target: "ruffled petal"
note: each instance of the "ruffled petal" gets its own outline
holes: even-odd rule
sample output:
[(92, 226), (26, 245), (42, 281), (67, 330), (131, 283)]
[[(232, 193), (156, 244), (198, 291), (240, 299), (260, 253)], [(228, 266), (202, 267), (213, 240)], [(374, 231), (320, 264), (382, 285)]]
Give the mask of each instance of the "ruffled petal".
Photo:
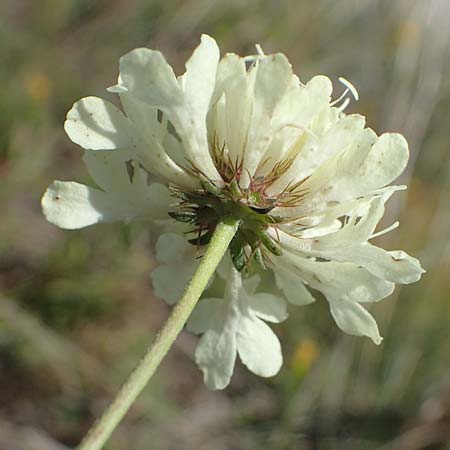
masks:
[[(285, 160), (293, 160), (290, 167), (267, 191), (275, 194), (283, 189), (290, 182), (300, 177), (306, 165), (296, 162), (301, 155), (312, 153), (311, 145), (316, 146), (316, 136), (312, 128), (320, 116), (326, 117), (322, 112), (330, 110), (328, 106), (332, 88), (330, 80), (323, 76), (317, 76), (312, 79), (303, 87), (297, 77), (293, 76), (289, 87), (278, 105), (272, 121), (273, 136), (258, 168), (256, 176), (264, 176), (270, 172), (278, 162)], [(320, 158), (320, 152), (316, 152), (316, 158)], [(304, 151), (306, 147), (308, 151)]]
[(420, 266), (420, 262), (403, 251), (387, 251), (381, 248), (366, 243), (364, 244), (348, 247), (344, 249), (336, 249), (328, 254), (329, 256), (338, 261), (351, 261), (362, 266), (377, 277), (401, 284), (409, 284), (418, 281), (425, 270)]
[(104, 191), (74, 182), (54, 181), (45, 192), (41, 202), (44, 215), (48, 221), (64, 229), (78, 229), (98, 223), (107, 223), (119, 221), (128, 222), (132, 220), (167, 220), (169, 194), (166, 187), (156, 183), (140, 188), (132, 184), (127, 191)]
[(375, 344), (379, 345), (382, 341), (376, 321), (369, 313), (369, 312), (360, 305), (349, 301), (339, 301), (330, 303), (330, 310), (333, 317), (340, 329), (346, 333), (358, 336), (366, 336), (372, 339)]
[(273, 116), (277, 105), (285, 94), (291, 82), (293, 74), (291, 66), (286, 57), (282, 54), (276, 54), (258, 59), (254, 67), (249, 73), (249, 83), (253, 84), (253, 99), (251, 117), (243, 160), (245, 169), (240, 180), (241, 187), (247, 188), (250, 181), (249, 177), (253, 176), (264, 154), (270, 143), (272, 131), (271, 122)]
[(134, 157), (145, 167), (148, 172), (157, 176), (167, 181), (189, 189), (198, 187), (199, 183), (195, 178), (187, 173), (182, 167), (186, 162), (184, 148), (182, 148), (183, 154), (177, 155), (177, 160), (174, 160), (172, 150), (174, 146), (174, 142), (178, 143), (177, 139), (169, 133), (167, 118), (163, 118), (163, 120), (158, 120), (158, 108), (148, 104), (127, 93), (125, 93), (120, 96), (125, 111), (133, 126), (134, 132), (134, 142), (130, 149)]
[(148, 183), (148, 173), (132, 160), (129, 153), (123, 150), (115, 152), (84, 151), (83, 160), (90, 174), (98, 186), (102, 188), (111, 197), (115, 197), (116, 204), (123, 204), (123, 208), (133, 212), (133, 219), (138, 220), (169, 220), (168, 212), (172, 201), (168, 188), (159, 183)]
[(248, 299), (249, 305), (254, 314), (261, 319), (270, 322), (278, 323), (287, 319), (288, 315), (287, 311), (286, 302), (278, 296), (267, 293), (255, 293), (257, 294), (250, 295)]
[(365, 117), (356, 114), (343, 117), (334, 124), (321, 137), (313, 136), (308, 136), (307, 139), (303, 139), (301, 146), (295, 149), (297, 154), (291, 166), (276, 183), (272, 186), (271, 191), (280, 191), (290, 183), (296, 183), (302, 181), (312, 174), (319, 167), (332, 157), (340, 153), (353, 142), (358, 134), (363, 130), (365, 123)]
[(120, 191), (124, 192), (128, 191), (132, 183), (126, 167), (127, 162), (131, 160), (130, 154), (125, 151), (108, 152), (104, 151), (92, 151), (88, 150), (84, 152), (83, 161), (91, 177), (100, 188), (105, 191)]
[(270, 377), (276, 375), (280, 369), (283, 361), (280, 342), (274, 332), (262, 321), (254, 317), (248, 316), (241, 319), (237, 337), (237, 348), (240, 358), (250, 371), (262, 377)]
[(195, 257), (196, 251), (194, 247), (187, 242), (183, 236), (175, 233), (165, 233), (159, 237), (156, 243), (155, 254), (157, 261), (162, 264), (156, 267), (151, 273), (151, 277), (154, 290), (156, 296), (161, 298), (171, 305), (175, 303), (181, 298), (188, 283), (197, 269), (199, 262)]
[(120, 65), (120, 74), (118, 86), (112, 88), (112, 92), (127, 93), (135, 98), (163, 111), (170, 121), (183, 141), (188, 159), (196, 168), (213, 181), (223, 182), (214, 165), (210, 153), (207, 139), (206, 118), (214, 87), (219, 56), (217, 45), (213, 39), (203, 34), (200, 44), (186, 65), (186, 73), (177, 80), (172, 69), (167, 63), (160, 52), (144, 49), (136, 49), (121, 58)]
[(242, 361), (253, 372), (262, 376), (271, 376), (278, 372), (282, 362), (281, 349), (279, 342), (272, 330), (261, 319), (279, 323), (287, 318), (286, 305), (283, 299), (267, 293), (259, 293), (251, 295), (259, 281), (258, 275), (243, 282), (241, 275), (228, 259), (222, 269), (222, 273), (226, 267), (228, 271), (223, 299), (210, 298), (203, 300), (197, 305), (188, 322), (188, 329), (196, 333), (204, 333), (196, 350), (196, 360), (204, 374), (206, 384), (213, 389), (222, 389), (228, 384), (232, 374), (237, 350)]
[(213, 96), (213, 108), (208, 117), (210, 133), (210, 139), (213, 143), (215, 139), (219, 148), (225, 147), (228, 151), (228, 155), (231, 161), (241, 161), (243, 156), (251, 116), (252, 106), (252, 97), (250, 88), (247, 82), (247, 75), (244, 60), (235, 54), (226, 54), (220, 62), (218, 72), (218, 77), (216, 85), (216, 90)]
[(292, 269), (302, 279), (308, 283), (311, 287), (320, 291), (326, 296), (329, 301), (342, 300), (346, 300), (356, 302), (375, 302), (384, 298), (392, 293), (395, 285), (391, 282), (378, 278), (365, 269), (351, 262), (322, 261), (317, 261), (312, 258), (307, 258), (295, 255), (289, 252), (285, 252), (284, 256), (278, 257), (284, 260), (281, 264), (290, 264)]
[(206, 332), (210, 328), (214, 328), (219, 320), (220, 322), (220, 313), (222, 312), (224, 300), (215, 298), (205, 298), (198, 303), (188, 319), (187, 328), (191, 333), (200, 334)]
[(119, 93), (128, 93), (143, 101), (156, 106), (164, 107), (177, 105), (181, 105), (183, 101), (182, 91), (178, 83), (175, 75), (171, 67), (166, 61), (161, 52), (143, 48), (138, 48), (131, 51), (120, 58), (120, 73), (118, 84), (108, 89), (110, 92)]
[(387, 133), (377, 138), (375, 133), (371, 129), (366, 129), (357, 136), (349, 148), (327, 162), (321, 167), (306, 181), (302, 187), (309, 192), (306, 200), (313, 202), (343, 201), (359, 197), (385, 186), (398, 177), (404, 171), (409, 155), (407, 143), (403, 136), (393, 133)]
[(275, 276), (277, 285), (283, 292), (287, 300), (292, 304), (298, 306), (304, 306), (313, 303), (315, 299), (305, 286), (300, 277), (287, 269), (279, 266), (278, 265), (275, 271)]
[(374, 275), (380, 278), (397, 283), (406, 284), (417, 281), (424, 271), (421, 267), (419, 261), (404, 252), (390, 252), (372, 245), (367, 242), (371, 237), (384, 212), (384, 197), (376, 197), (365, 202), (360, 202), (357, 209), (350, 215), (347, 223), (336, 232), (310, 239), (299, 239), (281, 231), (277, 233), (283, 245), (288, 248), (303, 254), (330, 259), (334, 261), (349, 262), (362, 266)]
[(197, 267), (193, 262), (189, 264), (187, 262), (176, 263), (169, 265), (161, 265), (157, 267), (152, 271), (151, 276), (154, 292), (156, 296), (163, 299), (170, 305), (175, 304), (182, 296), (188, 283), (191, 279), (195, 272)]
[(159, 237), (155, 247), (156, 254), (155, 255), (158, 261), (163, 264), (170, 264), (184, 261), (185, 260), (195, 253), (194, 247), (188, 243), (184, 237), (175, 233), (165, 233)]
[(196, 362), (202, 371), (204, 376), (204, 381), (207, 387), (213, 390), (224, 389), (229, 383), (233, 373), (236, 357), (236, 334), (226, 328), (214, 328), (206, 331), (201, 338), (197, 346), (195, 353), (195, 358)]
[(129, 148), (132, 144), (132, 133), (129, 121), (120, 110), (110, 103), (102, 99), (95, 97), (87, 97), (76, 102), (68, 113), (64, 126), (66, 133), (72, 141), (85, 149), (94, 150), (109, 150)]
[(184, 93), (185, 104), (183, 108), (174, 108), (172, 113), (168, 108), (167, 112), (185, 145), (187, 154), (193, 165), (211, 180), (221, 184), (222, 180), (214, 164), (209, 151), (207, 136), (206, 120), (215, 86), (219, 57), (219, 49), (214, 39), (207, 35), (202, 35), (200, 45), (195, 49), (193, 54), (186, 64), (186, 72), (179, 79)]
[[(348, 205), (348, 210), (342, 209), (343, 210), (330, 208), (324, 212), (322, 219), (318, 226), (307, 229), (305, 233), (298, 233), (295, 224), (291, 226), (281, 226), (276, 229), (271, 228), (267, 231), (275, 239), (280, 240), (280, 242), (285, 248), (305, 254), (316, 256), (322, 256), (326, 257), (330, 255), (334, 249), (345, 249), (349, 246), (366, 242), (372, 235), (384, 212), (384, 204), (387, 198), (381, 195), (376, 197), (359, 199)], [(319, 233), (314, 236), (314, 229), (322, 227), (332, 232), (326, 233)], [(344, 224), (336, 220), (336, 216), (346, 216), (346, 220)], [(308, 238), (309, 230), (312, 237)]]
[(302, 86), (296, 76), (292, 77), (289, 89), (278, 104), (276, 110), (274, 117), (273, 126), (276, 131), (286, 126), (296, 126), (299, 130), (304, 129), (309, 126), (315, 117), (326, 108), (329, 104), (332, 91), (332, 85), (330, 79), (325, 76), (320, 75), (312, 78), (306, 85)]
[(201, 44), (194, 50), (193, 54), (186, 63), (186, 72), (179, 79), (181, 85), (190, 108), (194, 111), (199, 111), (204, 125), (214, 89), (215, 89), (216, 77), (220, 54), (219, 49), (215, 40), (209, 36), (205, 34), (201, 36)]
[(280, 262), (290, 267), (298, 277), (304, 280), (313, 288), (322, 292), (329, 302), (331, 311), (338, 325), (342, 330), (351, 334), (369, 336), (377, 343), (381, 342), (375, 321), (365, 309), (357, 303), (376, 302), (391, 294), (394, 288), (394, 283), (378, 278), (363, 268), (351, 263), (342, 263), (331, 261), (316, 261), (311, 258), (306, 258), (286, 252), (280, 257)]
[(47, 189), (41, 201), (43, 212), (47, 220), (60, 228), (69, 229), (78, 229), (98, 223), (103, 222), (111, 222), (123, 220), (129, 220), (134, 217), (135, 211), (130, 210), (124, 205), (118, 204), (115, 198), (102, 191), (74, 182), (70, 182), (54, 181)]

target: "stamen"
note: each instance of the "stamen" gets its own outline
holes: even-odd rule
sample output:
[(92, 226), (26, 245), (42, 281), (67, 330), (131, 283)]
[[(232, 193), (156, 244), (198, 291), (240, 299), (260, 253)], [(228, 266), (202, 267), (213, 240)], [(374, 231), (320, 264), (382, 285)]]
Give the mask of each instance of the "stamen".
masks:
[(265, 54), (261, 46), (259, 45), (261, 44), (255, 44), (256, 50), (257, 50), (257, 54), (260, 56), (265, 56)]
[(349, 91), (348, 87), (347, 89), (344, 90), (344, 91), (337, 99), (330, 103), (330, 106), (334, 106), (344, 99)]
[(341, 106), (338, 107), (339, 112), (342, 112), (346, 109), (350, 102), (350, 99), (347, 97), (344, 101)]
[(373, 234), (369, 239), (372, 239), (383, 235), (395, 229), (399, 226), (399, 222), (397, 221), (388, 227), (378, 232)]
[(359, 95), (354, 85), (346, 79), (342, 77), (339, 77), (339, 82), (344, 85), (346, 89), (344, 91), (339, 97), (339, 98), (330, 103), (330, 106), (334, 106), (336, 105), (344, 99), (345, 99), (342, 104), (338, 108), (340, 112), (344, 111), (350, 102), (350, 98), (345, 98), (348, 95), (349, 91), (357, 102), (359, 99)]
[(339, 77), (339, 81), (347, 88), (347, 90), (351, 92), (356, 102), (357, 101), (359, 100), (359, 95), (356, 88), (355, 87), (352, 83), (343, 77)]

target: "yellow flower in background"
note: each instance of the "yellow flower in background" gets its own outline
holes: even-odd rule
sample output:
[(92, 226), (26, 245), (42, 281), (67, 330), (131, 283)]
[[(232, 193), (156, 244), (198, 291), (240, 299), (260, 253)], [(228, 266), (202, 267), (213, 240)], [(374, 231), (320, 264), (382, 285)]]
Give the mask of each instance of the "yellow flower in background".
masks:
[(297, 343), (296, 347), (292, 356), (291, 363), (291, 367), (296, 373), (303, 374), (309, 370), (320, 355), (320, 348), (316, 341), (309, 339), (305, 339)]
[(40, 72), (34, 72), (27, 75), (24, 81), (25, 89), (29, 96), (34, 100), (38, 102), (46, 101), (49, 97), (51, 90), (51, 84), (49, 78), (44, 74)]

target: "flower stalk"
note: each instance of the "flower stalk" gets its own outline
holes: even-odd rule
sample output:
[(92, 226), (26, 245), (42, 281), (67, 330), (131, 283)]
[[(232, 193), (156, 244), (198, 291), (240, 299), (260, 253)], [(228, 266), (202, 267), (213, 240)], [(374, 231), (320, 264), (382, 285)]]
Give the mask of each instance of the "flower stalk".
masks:
[(214, 232), (209, 245), (197, 270), (187, 287), (183, 296), (173, 309), (167, 320), (154, 339), (147, 352), (136, 368), (122, 387), (113, 401), (103, 415), (92, 427), (79, 446), (77, 450), (101, 450), (108, 439), (137, 397), (147, 384), (179, 334), (215, 271), (226, 251), (239, 226), (239, 220), (225, 219), (217, 225)]

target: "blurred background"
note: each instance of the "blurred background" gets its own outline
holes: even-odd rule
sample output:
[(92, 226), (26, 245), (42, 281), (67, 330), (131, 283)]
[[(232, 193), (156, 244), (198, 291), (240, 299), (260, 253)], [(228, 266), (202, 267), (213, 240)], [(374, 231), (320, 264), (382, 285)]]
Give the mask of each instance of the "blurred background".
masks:
[(303, 82), (318, 73), (350, 79), (359, 89), (361, 100), (348, 109), (367, 115), (368, 124), (378, 132), (399, 131), (407, 137), (411, 148), (411, 160), (401, 182), (409, 182), (409, 190), (391, 200), (386, 225), (399, 218), (401, 228), (377, 240), (388, 249), (403, 249), (420, 259), (427, 272), (420, 283), (400, 288), (372, 309), (385, 340), (378, 348), (367, 339), (347, 337), (336, 329), (324, 300), (306, 308), (292, 308), (289, 321), (275, 327), (283, 346), (285, 362), (279, 376), (265, 380), (252, 375), (238, 362), (231, 385), (225, 391), (208, 392), (192, 357), (197, 337), (183, 333), (149, 386), (108, 443), (107, 450), (288, 450), (292, 449), (393, 450), (450, 450), (450, 0), (34, 0), (1, 0), (0, 9), (0, 450), (62, 450), (74, 447), (132, 369), (168, 313), (166, 304), (153, 296), (149, 274), (154, 265), (151, 236), (143, 226), (104, 225), (79, 231), (63, 231), (45, 222), (40, 210), (40, 197), (52, 179), (90, 182), (82, 163), (82, 153), (64, 134), (63, 121), (74, 100), (93, 94), (115, 101), (104, 89), (116, 82), (119, 56), (139, 45), (162, 50), (179, 73), (203, 32), (215, 37), (223, 52), (254, 53), (254, 43), (260, 43), (267, 53), (278, 51), (286, 53)]

